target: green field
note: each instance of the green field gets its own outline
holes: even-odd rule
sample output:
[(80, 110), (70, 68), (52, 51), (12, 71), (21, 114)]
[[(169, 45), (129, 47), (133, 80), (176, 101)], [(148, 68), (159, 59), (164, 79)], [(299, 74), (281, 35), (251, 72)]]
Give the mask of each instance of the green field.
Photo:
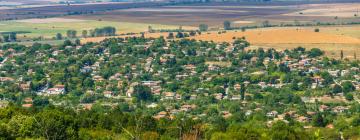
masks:
[[(31, 46), (35, 43), (47, 44), (52, 45), (58, 45), (63, 44), (65, 40), (42, 40), (40, 41), (28, 41), (14, 42), (4, 43), (0, 43), (0, 45), (10, 44), (14, 44), (14, 43), (27, 46)], [(70, 39), (70, 41), (74, 42), (77, 39)]]
[(116, 28), (118, 34), (123, 33), (128, 33), (135, 32), (133, 33), (143, 32), (148, 30), (148, 26), (152, 26), (154, 30), (155, 29), (173, 29), (180, 28), (177, 26), (169, 25), (151, 24), (133, 23), (125, 22), (121, 22), (101, 21), (87, 20), (89, 21), (64, 22), (58, 21), (54, 22), (40, 23), (20, 22), (14, 21), (8, 21), (0, 22), (0, 32), (30, 32), (26, 33), (18, 34), (18, 38), (32, 38), (37, 37), (50, 38), (54, 37), (58, 33), (62, 33), (65, 37), (66, 31), (70, 29), (78, 31), (78, 36), (81, 35), (82, 30), (88, 30), (96, 28), (108, 26), (112, 26)]

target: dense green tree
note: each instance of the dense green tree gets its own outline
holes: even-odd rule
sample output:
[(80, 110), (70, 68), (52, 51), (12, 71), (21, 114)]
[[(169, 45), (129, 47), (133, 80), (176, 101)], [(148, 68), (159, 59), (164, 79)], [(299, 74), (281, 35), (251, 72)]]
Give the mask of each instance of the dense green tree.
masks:
[(70, 38), (76, 38), (77, 34), (77, 31), (75, 30), (68, 30), (67, 33), (67, 37)]
[(73, 135), (77, 135), (72, 131), (76, 131), (76, 127), (74, 123), (75, 119), (71, 116), (64, 113), (60, 111), (53, 109), (48, 109), (50, 110), (45, 110), (36, 115), (35, 118), (36, 126), (39, 130), (41, 134), (41, 136), (45, 137), (47, 139), (69, 139), (73, 137)]
[(336, 84), (336, 86), (335, 84), (332, 90), (332, 93), (341, 93), (342, 91), (342, 87)]
[(224, 21), (223, 26), (224, 30), (230, 30), (231, 28), (231, 22), (229, 21)]
[(88, 37), (88, 31), (87, 30), (83, 30), (82, 33), (82, 37), (84, 38)]
[(351, 92), (355, 90), (355, 86), (349, 81), (345, 81), (347, 82), (342, 83), (343, 91), (344, 92), (346, 93)]
[(312, 48), (308, 54), (308, 56), (313, 58), (316, 57), (320, 56), (324, 54), (324, 52), (317, 48)]
[(61, 33), (57, 33), (56, 36), (57, 41), (58, 40), (62, 40), (63, 38), (62, 34)]
[(150, 101), (154, 98), (152, 96), (151, 89), (149, 87), (141, 85), (138, 85), (134, 87), (134, 97), (139, 101)]
[(203, 32), (203, 31), (207, 31), (208, 29), (208, 25), (206, 24), (200, 24), (199, 26), (199, 30)]
[(321, 113), (315, 113), (317, 114), (313, 116), (312, 121), (313, 125), (318, 127), (322, 127), (326, 126), (326, 122)]

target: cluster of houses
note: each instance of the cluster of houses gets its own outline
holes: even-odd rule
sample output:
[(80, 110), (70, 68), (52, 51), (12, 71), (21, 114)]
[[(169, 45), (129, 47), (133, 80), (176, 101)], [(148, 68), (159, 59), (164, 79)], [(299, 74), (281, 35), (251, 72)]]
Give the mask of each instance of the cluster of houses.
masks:
[[(83, 91), (93, 94), (102, 94), (105, 98), (120, 98), (131, 99), (134, 95), (134, 87), (138, 85), (150, 87), (152, 95), (159, 96), (160, 102), (176, 102), (182, 104), (180, 107), (176, 108), (169, 107), (162, 111), (158, 112), (152, 116), (156, 119), (167, 118), (173, 119), (176, 114), (190, 112), (200, 107), (182, 100), (185, 98), (191, 101), (204, 96), (212, 96), (217, 100), (239, 101), (240, 105), (244, 106), (249, 103), (243, 100), (242, 95), (232, 93), (232, 91), (240, 91), (242, 85), (246, 86), (253, 85), (259, 86), (262, 90), (268, 87), (281, 88), (290, 83), (285, 83), (279, 78), (271, 82), (259, 81), (247, 81), (240, 83), (235, 83), (232, 85), (223, 86), (225, 93), (217, 93), (209, 94), (208, 91), (201, 88), (191, 91), (186, 96), (178, 92), (169, 91), (163, 87), (164, 83), (168, 83), (175, 80), (180, 81), (196, 76), (203, 82), (213, 81), (214, 77), (224, 75), (221, 71), (222, 68), (231, 66), (230, 59), (227, 55), (219, 55), (215, 57), (207, 58), (206, 70), (199, 74), (197, 70), (199, 66), (192, 64), (185, 64), (181, 65), (183, 72), (176, 73), (174, 79), (169, 79), (166, 67), (158, 70), (154, 70), (154, 62), (158, 60), (154, 58), (159, 58), (159, 62), (164, 65), (168, 62), (177, 57), (174, 53), (167, 53), (163, 54), (159, 57), (157, 53), (143, 58), (139, 58), (138, 64), (127, 64), (120, 66), (120, 69), (130, 68), (131, 72), (126, 74), (117, 72), (105, 79), (100, 73), (104, 64), (111, 60), (112, 56), (118, 56), (121, 54), (110, 54), (109, 48), (105, 48), (102, 55), (98, 54), (94, 63), (83, 64), (80, 69), (80, 73), (90, 73), (92, 79), (95, 83), (95, 88), (91, 91)], [(278, 65), (283, 64), (288, 67), (290, 71), (301, 71), (314, 74), (311, 79), (311, 88), (314, 89), (324, 86), (324, 78), (315, 74), (319, 72), (325, 71), (334, 77), (335, 84), (339, 84), (350, 81), (359, 92), (360, 90), (360, 75), (351, 73), (360, 73), (360, 68), (356, 67), (332, 69), (325, 68), (317, 63), (323, 60), (319, 58), (310, 58), (305, 55), (301, 55), (299, 60), (286, 56), (279, 60), (267, 56), (262, 62), (267, 69), (271, 63)], [(265, 113), (270, 120), (269, 125), (276, 121), (286, 121), (286, 116), (303, 123), (307, 123), (311, 121), (311, 117), (315, 112), (309, 112), (305, 115), (300, 115), (294, 111), (289, 111), (281, 114), (274, 110)], [(61, 59), (56, 57), (64, 53), (64, 50), (53, 50), (50, 57), (44, 53), (36, 52), (36, 58), (46, 58), (44, 62), (37, 59), (35, 63), (39, 65), (60, 63)], [(52, 86), (48, 85), (37, 91), (38, 95), (45, 96), (54, 96), (66, 94), (65, 85), (61, 84)], [(265, 70), (248, 71), (247, 64), (255, 64), (260, 60), (257, 56), (250, 59), (244, 59), (240, 62), (245, 65), (236, 68), (238, 72), (243, 73), (249, 72), (252, 75), (263, 76), (269, 73)], [(0, 82), (16, 82), (19, 87), (22, 91), (31, 91), (31, 82), (23, 80), (19, 77), (9, 76), (0, 77)], [(18, 53), (12, 48), (5, 51), (0, 50), (0, 57), (6, 57), (0, 64), (1, 68), (4, 63), (8, 61), (15, 65), (14, 57), (24, 55), (24, 53)], [(329, 111), (337, 114), (346, 112), (350, 108), (347, 106), (331, 106), (321, 105), (318, 111)], [(154, 77), (161, 77), (170, 81), (150, 80), (131, 80), (142, 75), (145, 72), (149, 72)], [(210, 55), (214, 48), (199, 47), (201, 48), (195, 51), (197, 56), (203, 56)], [(302, 97), (303, 102), (311, 104), (328, 97)], [(232, 53), (236, 47), (231, 45), (222, 49), (223, 45), (217, 44), (215, 49), (223, 50), (227, 53)], [(32, 107), (33, 103), (32, 98), (27, 98), (23, 100), (23, 107), (27, 108)], [(249, 109), (245, 111), (245, 115), (248, 116), (257, 111), (262, 111), (261, 106), (254, 109)], [(153, 41), (149, 41), (144, 45), (135, 45), (134, 48), (140, 48), (149, 49)], [(94, 103), (84, 103), (80, 105), (80, 109), (91, 109)], [(229, 111), (223, 110), (219, 113), (225, 118), (233, 116)], [(149, 103), (146, 108), (158, 108), (161, 103)], [(170, 52), (170, 44), (168, 41), (166, 45), (161, 48), (167, 52)], [(330, 98), (341, 100), (345, 100), (341, 93)], [(74, 49), (79, 50), (83, 46), (66, 46), (65, 49)], [(34, 73), (32, 69), (28, 69), (27, 74), (30, 75)], [(116, 104), (104, 103), (104, 105), (113, 107)], [(352, 80), (343, 80), (343, 77), (351, 77)], [(207, 115), (203, 113), (193, 118), (195, 118)], [(5, 106), (5, 103), (0, 102), (0, 108)], [(110, 87), (115, 87), (120, 90), (115, 91)], [(251, 96), (248, 92), (243, 96)], [(49, 82), (52, 77), (47, 75)], [(186, 57), (186, 52), (182, 50)], [(97, 48), (97, 45), (92, 48)], [(303, 84), (300, 81), (299, 85)]]
[[(175, 115), (181, 112), (188, 112), (197, 108), (197, 106), (193, 104), (186, 104), (182, 105), (179, 109), (172, 109), (168, 108), (166, 109), (168, 110), (159, 112), (153, 116), (153, 118), (158, 119), (165, 118), (174, 119)], [(153, 106), (147, 106), (150, 107), (155, 107)]]

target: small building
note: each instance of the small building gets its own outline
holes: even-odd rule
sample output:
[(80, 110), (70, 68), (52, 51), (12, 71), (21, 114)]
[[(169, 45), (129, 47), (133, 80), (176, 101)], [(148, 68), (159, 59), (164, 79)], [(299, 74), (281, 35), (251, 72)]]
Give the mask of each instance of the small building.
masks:
[(57, 95), (64, 94), (65, 90), (65, 86), (63, 85), (56, 85), (52, 88), (50, 88), (46, 90), (46, 94), (49, 95)]
[(278, 112), (276, 111), (271, 111), (267, 113), (266, 116), (271, 118), (275, 118), (278, 114)]
[(164, 99), (173, 100), (175, 97), (175, 93), (173, 92), (164, 92)]
[(103, 93), (105, 97), (110, 98), (114, 97), (113, 96), (113, 92), (111, 91), (104, 91)]

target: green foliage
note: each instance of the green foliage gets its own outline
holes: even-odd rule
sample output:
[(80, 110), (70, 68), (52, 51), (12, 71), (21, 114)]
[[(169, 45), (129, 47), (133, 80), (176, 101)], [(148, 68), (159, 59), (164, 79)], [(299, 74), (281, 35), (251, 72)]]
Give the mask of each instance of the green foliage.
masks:
[(134, 87), (134, 97), (139, 101), (152, 101), (153, 99), (152, 95), (151, 90), (149, 87), (141, 85), (138, 85)]
[(354, 91), (355, 89), (354, 85), (349, 81), (345, 81), (347, 82), (342, 83), (343, 91), (344, 93), (348, 93)]
[(62, 34), (61, 33), (57, 33), (56, 36), (57, 41), (58, 40), (62, 40), (63, 38)]
[(200, 24), (199, 26), (199, 30), (203, 32), (203, 31), (207, 31), (208, 29), (208, 25), (206, 24)]
[(76, 38), (77, 34), (77, 31), (75, 30), (68, 30), (67, 33), (66, 33), (68, 38)]
[[(101, 43), (80, 44), (79, 40), (66, 40), (62, 46), (54, 46), (36, 43), (29, 47), (13, 44), (1, 46), (3, 53), (2, 59), (0, 91), (0, 105), (9, 107), (0, 108), (0, 139), (168, 139), (309, 139), (339, 139), (341, 130), (345, 139), (358, 137), (360, 106), (351, 100), (356, 99), (355, 82), (343, 82), (357, 80), (353, 77), (359, 73), (356, 69), (358, 62), (345, 61), (326, 58), (320, 59), (317, 49), (308, 51), (300, 46), (292, 50), (278, 51), (271, 49), (249, 49), (250, 44), (243, 38), (235, 38), (233, 43), (218, 43), (183, 39), (167, 40), (163, 38), (149, 39), (142, 37), (104, 39)], [(344, 95), (350, 102), (324, 103), (324, 94), (341, 93), (333, 97)], [(59, 85), (66, 91), (60, 95), (38, 96)], [(332, 76), (327, 70), (348, 70), (350, 74), (345, 76), (337, 75)], [(350, 107), (341, 112), (334, 111), (337, 106)], [(328, 110), (318, 110), (319, 105), (328, 105)], [(309, 117), (303, 122), (297, 121), (299, 116)], [(179, 32), (176, 37), (186, 37), (187, 33)], [(269, 116), (268, 113), (277, 111), (279, 115)], [(324, 128), (330, 124), (334, 124), (335, 129)], [(105, 98), (104, 93), (111, 93), (112, 97)], [(173, 92), (175, 96), (167, 96), (167, 92)], [(274, 121), (281, 117), (284, 116), (284, 121)], [(313, 126), (313, 129), (304, 129), (304, 126)], [(146, 81), (152, 81), (151, 85), (145, 85)], [(31, 102), (33, 107), (27, 107)], [(26, 89), (27, 84), (31, 89)], [(306, 55), (314, 57), (310, 59)], [(310, 114), (317, 111), (315, 115)]]
[(225, 31), (226, 30), (230, 30), (231, 28), (231, 22), (229, 21), (224, 21), (223, 26)]
[(318, 57), (324, 54), (324, 52), (317, 48), (312, 48), (308, 54), (309, 57), (313, 57), (314, 59), (314, 57)]

